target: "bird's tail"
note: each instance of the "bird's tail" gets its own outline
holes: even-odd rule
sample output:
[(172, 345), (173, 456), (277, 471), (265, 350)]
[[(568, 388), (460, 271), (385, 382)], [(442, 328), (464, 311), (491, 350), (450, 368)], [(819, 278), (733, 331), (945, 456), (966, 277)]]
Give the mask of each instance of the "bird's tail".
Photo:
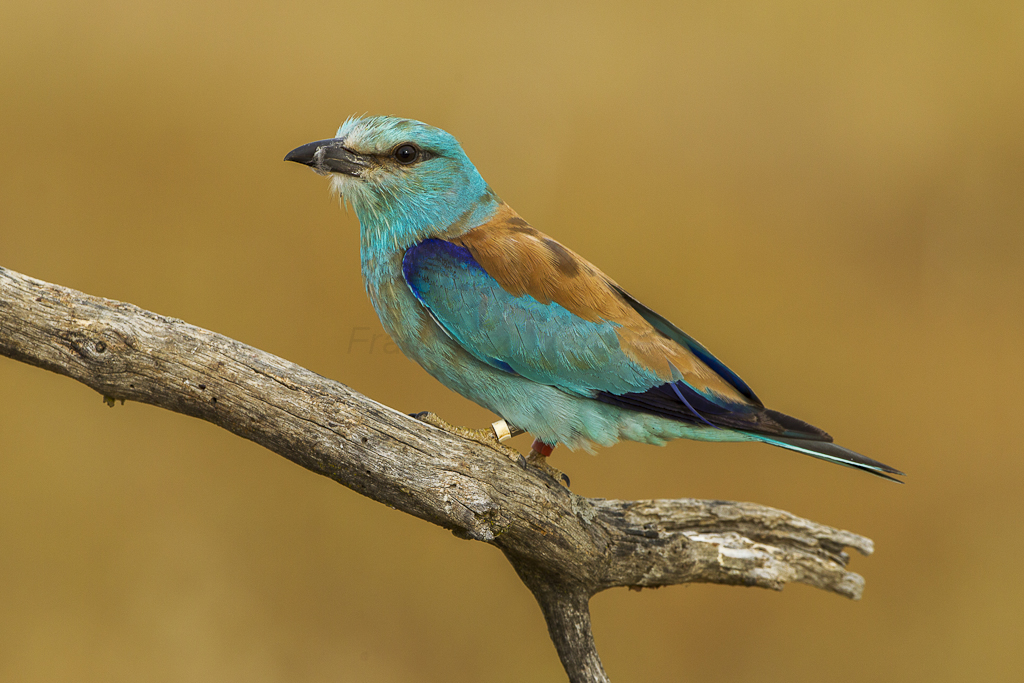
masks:
[(891, 474), (905, 476), (903, 472), (850, 450), (830, 442), (775, 435), (770, 436), (759, 434), (750, 434), (757, 439), (766, 443), (805, 454), (834, 463), (868, 472), (888, 480), (902, 483), (904, 482), (886, 475)]

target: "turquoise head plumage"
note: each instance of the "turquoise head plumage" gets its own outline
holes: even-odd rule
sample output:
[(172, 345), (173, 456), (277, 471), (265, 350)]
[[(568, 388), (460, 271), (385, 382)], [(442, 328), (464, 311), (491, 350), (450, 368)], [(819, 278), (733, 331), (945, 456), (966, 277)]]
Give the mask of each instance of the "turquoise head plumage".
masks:
[(456, 139), (445, 131), (418, 121), (381, 116), (348, 118), (338, 130), (335, 139), (315, 142), (297, 149), (291, 154), (312, 156), (312, 168), (330, 177), (332, 190), (355, 210), (360, 222), (364, 246), (382, 244), (397, 248), (411, 246), (440, 228), (455, 225), (475, 227), (492, 216), (499, 203)]

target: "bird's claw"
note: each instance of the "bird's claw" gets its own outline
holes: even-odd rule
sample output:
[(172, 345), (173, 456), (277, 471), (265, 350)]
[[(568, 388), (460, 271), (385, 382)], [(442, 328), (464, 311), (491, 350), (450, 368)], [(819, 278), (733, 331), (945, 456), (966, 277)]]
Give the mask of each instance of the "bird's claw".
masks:
[(550, 465), (548, 461), (548, 457), (541, 454), (536, 451), (532, 450), (527, 459), (527, 463), (543, 472), (558, 482), (562, 483), (567, 490), (570, 488), (570, 479), (565, 473)]

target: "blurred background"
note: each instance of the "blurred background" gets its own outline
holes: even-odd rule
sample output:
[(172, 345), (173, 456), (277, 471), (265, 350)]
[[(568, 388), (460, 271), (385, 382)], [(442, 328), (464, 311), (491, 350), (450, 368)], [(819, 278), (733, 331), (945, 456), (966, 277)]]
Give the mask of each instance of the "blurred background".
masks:
[[(1022, 397), (1024, 308), (1024, 4), (1007, 2), (665, 3), (625, 9), (614, 3), (450, 3), (35, 1), (0, 5), (0, 266), (180, 318), (285, 357), (407, 413), (431, 408), (453, 423), (483, 427), (493, 416), (448, 391), (389, 346), (359, 281), (357, 220), (329, 196), (326, 180), (281, 158), (297, 145), (331, 136), (347, 115), (364, 112), (418, 118), (454, 133), (495, 191), (534, 225), (582, 253), (639, 298), (706, 344), (774, 407), (827, 429), (840, 443), (909, 472), (905, 486), (761, 445), (678, 442), (659, 448), (626, 443), (593, 455), (555, 452), (578, 494), (609, 498), (696, 497), (756, 501), (873, 538), (878, 550), (850, 563), (868, 582), (859, 603), (797, 585), (780, 592), (703, 585), (601, 593), (591, 602), (598, 646), (612, 680), (909, 681), (1018, 680), (1024, 660)], [(97, 394), (71, 380), (0, 358), (0, 681), (564, 681), (537, 605), (498, 551), (381, 506), (206, 423), (136, 403), (107, 408)]]

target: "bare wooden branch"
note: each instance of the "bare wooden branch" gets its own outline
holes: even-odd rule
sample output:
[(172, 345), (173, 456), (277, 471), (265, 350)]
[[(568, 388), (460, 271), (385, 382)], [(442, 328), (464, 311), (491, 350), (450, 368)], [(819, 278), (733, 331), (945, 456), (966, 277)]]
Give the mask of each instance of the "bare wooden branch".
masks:
[(588, 600), (595, 593), (616, 586), (653, 587), (694, 582), (755, 586), (780, 590), (788, 582), (801, 582), (854, 599), (862, 594), (863, 578), (846, 570), (848, 546), (869, 555), (873, 545), (868, 539), (756, 504), (693, 500), (616, 501), (578, 497), (542, 471), (517, 464), (492, 448), (418, 421), (292, 363), (223, 336), (131, 305), (92, 296), (0, 268), (0, 354), (76, 379), (112, 399), (139, 401), (207, 420), (375, 500), (451, 530), (459, 537), (486, 542), (501, 549), (540, 602), (553, 640), (571, 682), (607, 681), (591, 633)]

